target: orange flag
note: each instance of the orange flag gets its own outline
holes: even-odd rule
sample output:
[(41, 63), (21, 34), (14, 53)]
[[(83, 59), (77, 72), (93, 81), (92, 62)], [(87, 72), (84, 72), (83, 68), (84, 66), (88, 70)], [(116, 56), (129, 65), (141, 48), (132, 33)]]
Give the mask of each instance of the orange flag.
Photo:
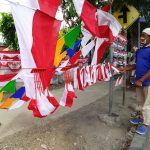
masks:
[(1, 106), (0, 104), (0, 109), (7, 109), (13, 104), (14, 100), (14, 98), (8, 98)]

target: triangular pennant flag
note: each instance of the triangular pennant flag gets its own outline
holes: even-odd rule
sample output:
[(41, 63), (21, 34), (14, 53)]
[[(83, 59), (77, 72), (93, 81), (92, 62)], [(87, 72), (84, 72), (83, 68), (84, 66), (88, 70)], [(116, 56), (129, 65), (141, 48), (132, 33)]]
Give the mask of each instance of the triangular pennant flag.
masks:
[(25, 92), (25, 87), (23, 87), (19, 88), (12, 96), (9, 97), (12, 98), (16, 98), (21, 99), (23, 95)]
[(13, 103), (14, 102), (14, 98), (8, 98), (0, 107), (0, 109), (8, 109)]
[(0, 92), (0, 103), (2, 101), (3, 97), (3, 92)]
[(61, 52), (63, 47), (65, 43), (64, 37), (60, 38), (57, 42), (55, 55), (54, 62), (54, 66), (57, 67), (60, 63), (62, 59), (66, 56), (67, 52), (65, 50), (62, 54)]
[(71, 58), (72, 58), (79, 46), (81, 42), (81, 40), (78, 40), (75, 44), (73, 49), (69, 48), (67, 50), (67, 55)]
[(1, 93), (2, 91), (7, 92), (14, 93), (16, 89), (16, 80), (13, 80), (11, 81), (4, 86), (0, 91)]
[(60, 105), (68, 107), (72, 107), (74, 97), (75, 98), (76, 98), (74, 90), (72, 84), (70, 84), (66, 83), (64, 92), (62, 97), (60, 101)]
[(69, 48), (73, 49), (75, 42), (81, 30), (81, 25), (78, 26), (72, 29), (69, 33), (64, 36), (65, 42), (65, 43)]

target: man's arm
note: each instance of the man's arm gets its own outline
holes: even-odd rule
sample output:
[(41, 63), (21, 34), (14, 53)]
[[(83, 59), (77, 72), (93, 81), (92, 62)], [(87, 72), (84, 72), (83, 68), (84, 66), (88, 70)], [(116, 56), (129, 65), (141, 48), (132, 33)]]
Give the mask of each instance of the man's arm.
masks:
[(120, 68), (119, 70), (124, 73), (124, 72), (129, 71), (135, 70), (136, 67), (135, 64), (131, 64), (133, 65), (128, 65), (123, 68)]

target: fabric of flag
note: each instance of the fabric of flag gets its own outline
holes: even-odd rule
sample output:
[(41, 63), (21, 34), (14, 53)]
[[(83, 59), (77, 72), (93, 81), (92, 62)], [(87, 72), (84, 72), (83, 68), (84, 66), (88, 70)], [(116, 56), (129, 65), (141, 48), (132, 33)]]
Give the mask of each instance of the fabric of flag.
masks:
[(46, 117), (47, 116), (43, 116), (41, 115), (37, 106), (37, 100), (33, 99), (31, 99), (30, 103), (29, 101), (28, 109), (32, 111), (33, 111), (34, 118), (35, 117), (40, 118)]
[(73, 29), (64, 36), (65, 43), (69, 48), (73, 49), (74, 47), (75, 42), (78, 36), (81, 31), (81, 25), (74, 27)]
[(53, 111), (51, 111), (51, 115), (53, 113), (58, 109), (59, 105), (59, 104), (55, 97), (49, 92), (48, 96), (47, 97), (50, 103), (55, 107)]
[(55, 53), (54, 64), (55, 67), (58, 67), (63, 58), (66, 56), (67, 52), (66, 51), (62, 52), (61, 52), (63, 47), (65, 43), (64, 37), (60, 38), (57, 42), (56, 51)]
[(6, 74), (4, 75), (0, 75), (0, 82), (4, 82), (9, 81), (18, 74)]
[(14, 98), (8, 98), (5, 102), (0, 105), (0, 109), (7, 109), (13, 104), (14, 100)]
[(22, 107), (25, 102), (26, 101), (19, 100), (18, 101), (11, 106), (10, 106), (9, 110), (12, 110), (17, 109), (21, 107)]
[(60, 105), (67, 107), (72, 107), (73, 103), (73, 99), (76, 98), (74, 90), (72, 84), (68, 83), (70, 84), (66, 84), (65, 86), (65, 89), (62, 97), (60, 101)]
[(38, 9), (47, 14), (53, 17), (57, 17), (58, 6), (59, 8), (61, 1), (62, 0), (54, 0), (56, 1), (52, 0), (27, 0), (29, 1), (25, 1), (25, 3), (20, 2), (20, 4), (22, 4), (29, 7), (36, 9)]
[(95, 9), (97, 8), (92, 5), (92, 4), (87, 1), (89, 0), (84, 0), (76, 1), (78, 0), (73, 0), (74, 5), (77, 13), (81, 19), (84, 23), (85, 24), (85, 28), (90, 31), (93, 35), (102, 38), (108, 38), (110, 42), (113, 42), (114, 39), (118, 34), (121, 29), (121, 26), (117, 20), (109, 13), (99, 9)]
[[(30, 9), (26, 7), (17, 4), (11, 3), (10, 3), (17, 33), (20, 48), (21, 60), (22, 68), (24, 68), (23, 73), (23, 78), (25, 85), (26, 91), (26, 95), (31, 98), (33, 98), (35, 86), (34, 83), (34, 78), (33, 74), (29, 73), (32, 71), (28, 68), (44, 68), (46, 69), (45, 76), (43, 77), (40, 73), (40, 79), (42, 83), (43, 89), (45, 89), (50, 83), (50, 77), (53, 71), (52, 72), (53, 65), (54, 67), (54, 61), (56, 46), (57, 41), (58, 37), (58, 33), (60, 28), (61, 22), (52, 17), (41, 12), (41, 11)], [(52, 69), (47, 70), (46, 68), (50, 68)], [(50, 74), (48, 78), (47, 74)]]
[(3, 92), (1, 91), (5, 92), (14, 93), (16, 90), (16, 80), (13, 80), (11, 81), (5, 85), (1, 90), (0, 88), (0, 92)]
[(75, 53), (71, 59), (69, 61), (71, 65), (72, 63), (72, 65), (76, 63), (80, 57), (81, 53), (81, 50), (79, 50), (79, 51)]
[(3, 97), (3, 92), (0, 92), (0, 103), (2, 101)]
[(19, 88), (12, 96), (9, 97), (12, 98), (16, 98), (21, 99), (25, 92), (25, 87), (23, 87)]
[(81, 40), (78, 40), (75, 44), (73, 49), (69, 48), (67, 50), (67, 55), (71, 58), (72, 58), (79, 46), (81, 42)]
[(84, 58), (85, 58), (94, 47), (95, 45), (95, 41), (93, 39), (92, 41), (83, 47), (81, 51), (82, 51), (82, 54)]

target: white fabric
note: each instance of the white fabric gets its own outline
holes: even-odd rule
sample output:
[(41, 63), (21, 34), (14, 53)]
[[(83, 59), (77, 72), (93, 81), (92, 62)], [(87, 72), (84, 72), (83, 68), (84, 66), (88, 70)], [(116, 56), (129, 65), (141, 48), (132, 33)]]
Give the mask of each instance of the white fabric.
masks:
[(32, 27), (33, 19), (35, 12), (35, 11), (26, 7), (15, 4), (10, 3), (11, 5), (12, 12), (14, 20), (18, 38), (20, 49), (21, 60), (22, 68), (35, 68), (36, 66), (33, 58), (31, 54), (31, 50), (33, 41), (32, 36)]
[(47, 116), (49, 114), (54, 111), (55, 107), (50, 103), (46, 96), (41, 93), (41, 95), (37, 90), (37, 99), (36, 97), (37, 102), (37, 106), (41, 115), (43, 116)]
[(111, 30), (114, 37), (116, 37), (119, 33), (121, 29), (122, 28), (120, 24), (115, 18), (113, 15), (107, 12), (103, 11), (99, 9), (97, 10), (98, 20), (98, 24), (99, 26), (104, 25), (108, 25)]
[(96, 44), (94, 54), (92, 60), (91, 65), (96, 65), (97, 63), (97, 55), (99, 47), (101, 46), (105, 39), (106, 38), (97, 38), (96, 40)]
[(92, 85), (91, 80), (90, 71), (89, 66), (86, 66), (85, 77), (85, 83), (88, 83), (89, 86)]
[(92, 50), (95, 45), (94, 39), (93, 41), (90, 42), (90, 43), (83, 47), (81, 51), (84, 58), (86, 57), (88, 53)]
[(83, 37), (81, 43), (81, 44), (83, 48), (92, 37), (91, 33), (82, 26), (81, 29), (81, 33), (82, 31)]
[(74, 88), (77, 89), (79, 88), (78, 83), (77, 75), (77, 71), (78, 67), (76, 68), (74, 68), (74, 79), (73, 77), (74, 84)]
[(35, 86), (34, 79), (34, 75), (30, 73), (31, 71), (31, 69), (23, 69), (22, 71), (24, 84), (26, 92), (26, 96), (30, 98), (34, 98), (33, 97), (35, 93)]
[(31, 50), (33, 41), (32, 36), (32, 30), (33, 16), (34, 18), (35, 11), (26, 7), (11, 3), (10, 2), (13, 17), (14, 19), (16, 30), (17, 32), (20, 49), (21, 61), (22, 67), (24, 70), (22, 71), (24, 83), (25, 83), (26, 95), (31, 98), (32, 98), (35, 91), (34, 83), (34, 79), (33, 74), (30, 73), (31, 71), (30, 67), (31, 68), (36, 68), (36, 66), (33, 57), (31, 53)]
[(23, 100), (19, 100), (9, 108), (9, 110), (13, 110), (21, 107), (21, 105), (22, 107), (25, 102)]
[(83, 6), (85, 1), (87, 0), (73, 0), (74, 5), (78, 15), (81, 16), (82, 10), (84, 6)]
[(65, 84), (65, 89), (62, 96), (60, 102), (58, 103), (62, 106), (66, 106), (67, 93), (68, 93), (66, 85)]
[(67, 60), (65, 61), (55, 70), (60, 73), (62, 72), (61, 69), (67, 66), (67, 65), (69, 61), (70, 60)]

